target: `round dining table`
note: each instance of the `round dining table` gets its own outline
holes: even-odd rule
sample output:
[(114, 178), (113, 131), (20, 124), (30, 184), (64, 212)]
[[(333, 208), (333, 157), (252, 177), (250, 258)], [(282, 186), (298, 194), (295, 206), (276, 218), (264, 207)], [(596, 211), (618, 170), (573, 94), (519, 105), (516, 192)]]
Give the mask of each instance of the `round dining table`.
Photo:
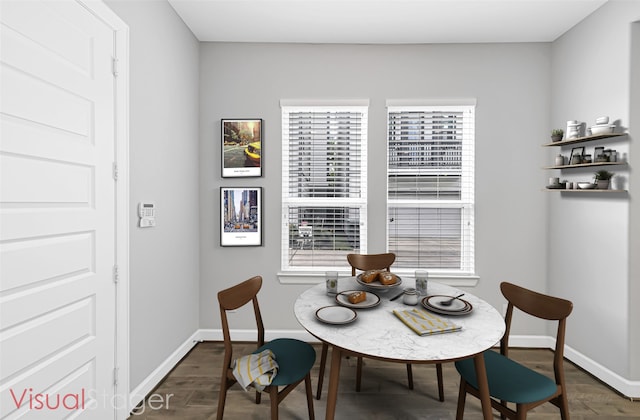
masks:
[[(404, 284), (384, 290), (365, 287), (354, 277), (343, 277), (338, 280), (338, 293), (361, 290), (374, 294), (362, 308), (345, 302), (345, 294), (338, 297), (327, 294), (325, 284), (321, 283), (306, 290), (298, 297), (294, 305), (295, 316), (305, 330), (322, 342), (332, 347), (330, 374), (327, 397), (326, 420), (334, 419), (337, 402), (341, 358), (346, 355), (359, 356), (398, 363), (427, 364), (451, 362), (468, 358), (474, 358), (484, 419), (492, 419), (492, 414), (483, 352), (497, 344), (505, 332), (504, 319), (492, 305), (466, 291), (462, 298), (471, 308), (463, 315), (450, 315), (436, 314), (443, 320), (452, 322), (462, 328), (457, 331), (431, 335), (419, 335), (407, 326), (394, 314), (393, 310), (424, 308), (421, 301), (427, 297), (421, 296), (418, 306), (404, 305), (402, 297), (391, 301), (406, 287), (413, 287), (412, 282), (403, 278)], [(453, 287), (431, 281), (427, 285), (427, 295), (456, 296), (464, 292)], [(356, 314), (343, 320), (324, 319), (320, 314), (343, 313), (345, 306), (353, 310)]]

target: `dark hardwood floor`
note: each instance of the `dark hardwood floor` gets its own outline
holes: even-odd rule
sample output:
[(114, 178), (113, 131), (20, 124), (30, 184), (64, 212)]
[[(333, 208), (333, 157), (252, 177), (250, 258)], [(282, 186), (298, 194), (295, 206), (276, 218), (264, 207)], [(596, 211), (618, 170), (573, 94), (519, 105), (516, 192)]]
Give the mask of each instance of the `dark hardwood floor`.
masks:
[[(414, 365), (414, 391), (407, 388), (406, 368), (401, 364), (380, 362), (365, 359), (362, 389), (360, 393), (355, 393), (355, 359), (347, 359), (343, 361), (336, 418), (345, 420), (454, 419), (458, 392), (459, 377), (452, 363), (444, 365), (445, 402), (438, 402), (435, 369), (434, 365)], [(223, 350), (221, 342), (204, 342), (198, 344), (172, 371), (152, 393), (146, 404), (131, 415), (130, 420), (155, 419), (215, 419), (216, 415)], [(585, 419), (640, 419), (640, 402), (632, 401), (620, 395), (568, 361), (565, 366), (571, 418), (576, 420)], [(255, 392), (245, 392), (237, 383), (228, 393), (224, 419), (270, 419), (268, 395), (263, 394), (261, 405), (254, 404)], [(552, 351), (539, 349), (513, 349), (511, 354), (515, 359), (548, 375), (552, 375)], [(303, 383), (280, 404), (280, 419), (308, 419)], [(560, 419), (558, 408), (548, 403), (530, 412), (529, 419)], [(479, 401), (468, 395), (464, 419), (482, 419)], [(316, 419), (324, 419), (328, 378), (327, 371), (321, 400), (313, 399)], [(314, 392), (317, 385), (320, 345), (316, 345), (317, 361), (312, 374)], [(239, 356), (250, 352), (250, 347), (244, 345), (246, 352), (237, 351)], [(498, 415), (494, 413), (494, 418), (499, 419)]]

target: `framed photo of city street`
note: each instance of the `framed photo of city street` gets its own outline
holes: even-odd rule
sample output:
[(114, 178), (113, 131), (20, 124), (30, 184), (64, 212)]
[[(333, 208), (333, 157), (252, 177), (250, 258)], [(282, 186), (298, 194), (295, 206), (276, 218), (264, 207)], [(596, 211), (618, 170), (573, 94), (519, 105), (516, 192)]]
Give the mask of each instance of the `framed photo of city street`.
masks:
[(262, 119), (221, 119), (222, 166), (222, 177), (258, 177), (262, 176)]
[(220, 230), (220, 238), (221, 246), (262, 246), (262, 187), (220, 187), (220, 204), (221, 208), (220, 217), (221, 221)]

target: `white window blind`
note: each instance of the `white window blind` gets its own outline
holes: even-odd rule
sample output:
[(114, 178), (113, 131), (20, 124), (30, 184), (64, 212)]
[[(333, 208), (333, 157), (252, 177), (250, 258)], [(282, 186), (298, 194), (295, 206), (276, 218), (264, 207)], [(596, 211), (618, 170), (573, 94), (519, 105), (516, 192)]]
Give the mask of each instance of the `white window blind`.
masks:
[(475, 106), (388, 106), (388, 189), (388, 250), (396, 254), (395, 267), (413, 269), (422, 268), (439, 272), (455, 274), (474, 274), (474, 156)]
[(366, 252), (366, 169), (368, 116), (367, 107), (361, 106), (282, 106), (283, 157), (282, 186), (282, 210), (283, 216), (282, 241), (282, 270), (313, 271), (344, 266), (347, 253)]

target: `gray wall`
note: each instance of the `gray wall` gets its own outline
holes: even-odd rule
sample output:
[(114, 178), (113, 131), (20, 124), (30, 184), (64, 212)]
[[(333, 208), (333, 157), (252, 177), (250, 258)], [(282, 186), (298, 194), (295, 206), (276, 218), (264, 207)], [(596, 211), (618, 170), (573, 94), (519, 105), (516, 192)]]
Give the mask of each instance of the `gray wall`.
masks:
[[(636, 21), (632, 25), (630, 88), (630, 129), (635, 133), (640, 132), (640, 22)], [(633, 171), (631, 175), (630, 194), (630, 221), (629, 234), (630, 238), (629, 251), (630, 256), (640, 256), (640, 200), (636, 197), (640, 197), (640, 171)], [(630, 305), (629, 320), (640, 320), (640, 306), (636, 303), (640, 301), (640, 282), (636, 281), (640, 278), (640, 258), (629, 258), (629, 300), (635, 303)], [(630, 378), (640, 378), (640, 357), (632, 357), (640, 353), (640, 330), (634, 322), (630, 322), (629, 328), (630, 340), (629, 353), (631, 357), (630, 366)], [(630, 145), (630, 155), (635, 156), (636, 153), (640, 153), (640, 149), (636, 142)]]
[[(640, 17), (639, 3), (623, 0), (613, 0), (553, 44), (448, 45), (317, 45), (198, 43), (166, 2), (134, 1), (108, 1), (109, 6), (131, 27), (131, 224), (136, 225), (135, 205), (142, 200), (154, 200), (158, 206), (158, 228), (148, 229), (131, 228), (131, 386), (132, 390), (199, 328), (220, 328), (216, 292), (257, 273), (265, 277), (265, 285), (260, 297), (268, 330), (298, 330), (291, 308), (296, 296), (309, 285), (280, 285), (276, 275), (280, 267), (280, 99), (370, 98), (370, 167), (385, 167), (385, 100), (408, 98), (477, 98), (476, 129), (476, 263), (480, 281), (471, 291), (501, 309), (503, 300), (498, 291), (499, 281), (512, 281), (540, 291), (547, 291), (575, 300), (577, 309), (570, 319), (568, 344), (626, 378), (640, 378), (640, 362), (631, 356), (640, 352), (640, 336), (631, 321), (640, 316), (640, 285), (631, 281), (640, 274), (639, 236), (638, 172), (626, 171), (629, 197), (601, 199), (570, 197), (540, 191), (550, 173), (539, 168), (549, 164), (556, 150), (539, 147), (548, 140), (549, 128), (562, 127), (569, 118), (591, 121), (603, 114), (619, 119), (632, 130), (639, 125), (640, 94), (637, 81), (640, 76), (639, 36), (636, 23), (633, 41), (630, 23)], [(256, 248), (220, 248), (219, 243), (219, 186), (264, 186), (265, 221), (264, 246)], [(265, 170), (262, 178), (224, 179), (220, 177), (220, 118), (257, 117), (265, 119)], [(372, 192), (369, 199), (371, 228), (368, 247), (370, 252), (384, 251), (385, 195)], [(529, 321), (516, 324), (515, 334), (545, 335), (545, 325)], [(601, 307), (599, 297), (612, 291), (628, 297), (614, 307)], [(595, 313), (607, 323), (599, 340), (593, 340)], [(370, 171), (369, 186), (385, 185), (384, 171)], [(249, 317), (239, 312), (237, 327), (252, 327)], [(633, 142), (614, 144), (620, 150), (625, 143), (631, 160)], [(605, 248), (603, 256), (593, 259), (594, 250)], [(591, 58), (596, 51), (606, 54), (606, 59)]]
[[(629, 195), (553, 195), (549, 206), (549, 262), (548, 289), (550, 293), (569, 298), (574, 302), (574, 311), (569, 320), (567, 344), (593, 360), (625, 378), (640, 379), (637, 357), (639, 348), (637, 326), (633, 321), (638, 319), (637, 303), (640, 299), (640, 291), (637, 284), (639, 269), (637, 236), (640, 211), (632, 189)], [(628, 146), (638, 140), (637, 118), (638, 102), (637, 34), (635, 44), (635, 75), (631, 74), (631, 22), (640, 18), (640, 2), (610, 1), (554, 43), (552, 49), (552, 92), (551, 120), (554, 127), (563, 127), (567, 120), (575, 119), (593, 124), (597, 116), (608, 115), (630, 131), (627, 139), (603, 143), (622, 152), (629, 152), (630, 169), (634, 158)], [(639, 180), (638, 171), (626, 169), (618, 172), (624, 188), (635, 187), (636, 193)], [(563, 177), (587, 180), (591, 179), (594, 171), (572, 171), (563, 171)], [(637, 80), (634, 85), (636, 114), (633, 127), (630, 113), (632, 75)], [(604, 296), (620, 296), (615, 304), (607, 303)], [(595, 57), (600, 53), (605, 54), (601, 60)], [(631, 232), (632, 225), (635, 230), (635, 239)], [(636, 367), (631, 369), (633, 359)]]
[[(294, 300), (308, 285), (281, 284), (276, 275), (280, 268), (281, 124), (279, 99), (370, 99), (369, 130), (369, 252), (384, 251), (386, 230), (385, 179), (386, 99), (423, 98), (477, 98), (476, 129), (476, 260), (480, 283), (471, 291), (501, 309), (503, 301), (498, 286), (501, 281), (512, 281), (543, 292), (546, 287), (547, 194), (540, 191), (549, 176), (539, 169), (545, 164), (546, 152), (540, 145), (548, 139), (550, 95), (550, 44), (448, 45), (415, 45), (401, 46), (202, 43), (200, 47), (200, 89), (201, 257), (200, 328), (220, 328), (216, 292), (256, 274), (262, 275), (265, 281), (260, 297), (267, 328), (274, 330), (300, 329), (292, 311)], [(264, 186), (265, 225), (264, 246), (256, 248), (224, 248), (219, 246), (219, 186)], [(264, 118), (264, 174), (262, 178), (222, 179), (220, 175), (220, 118)], [(519, 331), (534, 334), (545, 334), (544, 325), (524, 322)], [(251, 318), (239, 315), (237, 328), (251, 328)]]
[[(109, 1), (108, 4), (130, 27), (130, 221), (132, 227), (130, 234), (130, 386), (133, 390), (198, 329), (199, 256), (198, 134), (198, 42), (167, 2), (154, 1)], [(157, 208), (157, 228), (137, 229), (136, 206), (139, 201), (155, 201)]]

